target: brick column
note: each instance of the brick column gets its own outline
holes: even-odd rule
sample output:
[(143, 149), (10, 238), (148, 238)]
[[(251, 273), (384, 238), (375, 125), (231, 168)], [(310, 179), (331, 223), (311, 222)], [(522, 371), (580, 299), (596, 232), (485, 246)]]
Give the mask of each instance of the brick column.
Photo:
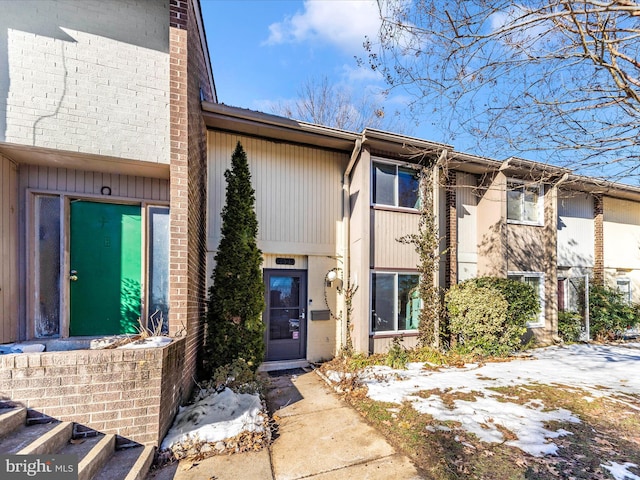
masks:
[(603, 232), (604, 215), (603, 196), (600, 194), (594, 196), (594, 257), (593, 282), (598, 285), (604, 285), (604, 230)]
[(184, 400), (189, 395), (200, 364), (199, 357), (203, 343), (203, 319), (206, 302), (206, 211), (207, 184), (206, 147), (206, 131), (200, 105), (201, 95), (210, 102), (213, 96), (206, 79), (205, 52), (203, 52), (194, 6), (190, 0), (170, 0), (170, 263), (169, 267), (170, 295), (169, 332), (174, 336), (186, 336), (184, 367), (180, 389)]
[(446, 269), (445, 288), (448, 288), (458, 283), (457, 247), (458, 248), (457, 222), (456, 175), (456, 171), (448, 171), (446, 181), (446, 244), (447, 248), (446, 259)]

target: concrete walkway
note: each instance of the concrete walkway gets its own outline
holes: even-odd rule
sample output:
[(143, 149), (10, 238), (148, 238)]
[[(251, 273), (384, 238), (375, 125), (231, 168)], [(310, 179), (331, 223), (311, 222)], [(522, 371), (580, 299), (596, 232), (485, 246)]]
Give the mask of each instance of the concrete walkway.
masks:
[(235, 480), (240, 479), (277, 480), (315, 479), (319, 480), (348, 479), (393, 480), (420, 479), (419, 474), (408, 458), (397, 453), (381, 434), (371, 427), (352, 409), (339, 399), (320, 377), (314, 371), (297, 376), (285, 375), (271, 379), (266, 401), (280, 427), (270, 448), (257, 452), (212, 457), (195, 464), (180, 462), (169, 476), (162, 476), (162, 480), (172, 479), (177, 480)]

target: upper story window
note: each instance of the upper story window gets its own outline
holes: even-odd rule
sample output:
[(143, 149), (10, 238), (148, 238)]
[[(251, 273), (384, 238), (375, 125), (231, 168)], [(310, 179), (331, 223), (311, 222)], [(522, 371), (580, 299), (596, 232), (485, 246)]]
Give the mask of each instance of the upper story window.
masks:
[(509, 181), (507, 184), (507, 217), (508, 221), (533, 225), (543, 225), (543, 190), (541, 185), (528, 185), (515, 181)]
[(419, 171), (414, 169), (391, 164), (377, 162), (373, 162), (373, 194), (372, 196), (373, 204), (415, 209), (419, 208)]

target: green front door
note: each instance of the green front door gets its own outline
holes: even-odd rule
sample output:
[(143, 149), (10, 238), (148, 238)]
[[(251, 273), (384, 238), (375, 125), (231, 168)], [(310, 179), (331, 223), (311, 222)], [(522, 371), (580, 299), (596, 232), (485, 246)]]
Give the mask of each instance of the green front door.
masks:
[(141, 206), (102, 203), (83, 201), (71, 201), (70, 236), (70, 336), (87, 336), (135, 333), (141, 313)]

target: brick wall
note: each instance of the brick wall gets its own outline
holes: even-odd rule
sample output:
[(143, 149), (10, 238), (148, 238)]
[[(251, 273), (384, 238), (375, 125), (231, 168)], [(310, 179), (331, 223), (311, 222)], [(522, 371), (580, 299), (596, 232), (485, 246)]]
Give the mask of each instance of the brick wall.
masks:
[(447, 242), (446, 267), (445, 288), (448, 288), (457, 283), (458, 279), (457, 255), (458, 249), (457, 224), (456, 182), (456, 171), (447, 171), (446, 188), (446, 234)]
[(199, 357), (203, 341), (203, 329), (202, 324), (206, 302), (206, 137), (206, 128), (201, 114), (200, 97), (212, 101), (213, 95), (206, 74), (205, 54), (202, 50), (195, 12), (191, 1), (170, 0), (170, 88), (171, 162), (170, 166), (171, 184), (171, 229), (170, 284), (171, 309), (170, 316), (170, 331), (172, 335), (186, 334), (185, 363), (181, 383), (182, 396), (190, 392), (199, 367)]
[(595, 284), (604, 285), (604, 204), (602, 195), (594, 195), (594, 259), (593, 280)]
[(98, 154), (167, 164), (169, 160), (169, 132), (168, 111), (169, 105), (168, 2), (158, 1), (123, 0), (106, 2), (102, 0), (83, 0), (80, 8), (76, 0), (44, 0), (37, 2), (2, 2), (2, 24), (8, 27), (0, 34), (6, 38), (0, 41), (0, 112), (6, 112), (6, 128), (0, 128), (0, 141), (86, 153)]
[(184, 363), (185, 339), (180, 339), (163, 348), (142, 349), (82, 350), (9, 355), (0, 355), (0, 400), (10, 400), (63, 421), (73, 421), (105, 433), (117, 434), (143, 444), (158, 444), (166, 433), (177, 411), (182, 395), (180, 384)]

